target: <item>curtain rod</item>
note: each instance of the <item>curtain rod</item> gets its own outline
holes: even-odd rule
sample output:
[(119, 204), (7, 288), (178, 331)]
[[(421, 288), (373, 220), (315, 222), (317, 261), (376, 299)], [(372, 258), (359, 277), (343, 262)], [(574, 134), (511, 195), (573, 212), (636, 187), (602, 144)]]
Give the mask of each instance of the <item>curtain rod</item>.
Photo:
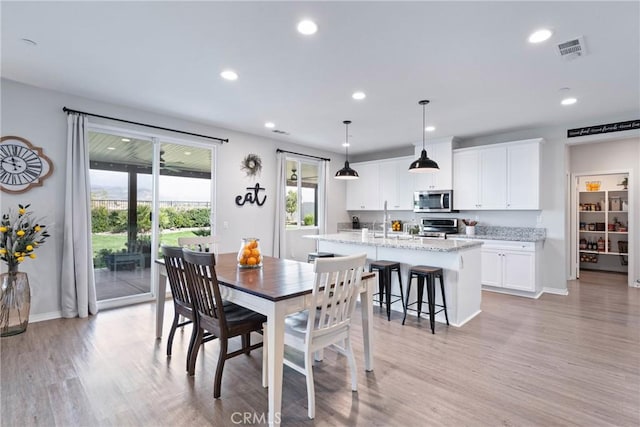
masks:
[(305, 154), (295, 152), (279, 149), (275, 150), (278, 152), (280, 152), (287, 153), (296, 155), (308, 157), (326, 161), (331, 161), (331, 159)]
[(68, 114), (71, 113), (76, 113), (111, 120), (122, 122), (130, 124), (138, 125), (161, 130), (169, 131), (177, 133), (189, 135), (203, 138), (212, 139), (218, 141), (222, 143), (229, 142), (229, 140), (216, 137), (183, 131), (169, 128), (152, 125), (143, 123), (126, 120), (107, 116), (84, 112), (63, 107), (63, 111)]

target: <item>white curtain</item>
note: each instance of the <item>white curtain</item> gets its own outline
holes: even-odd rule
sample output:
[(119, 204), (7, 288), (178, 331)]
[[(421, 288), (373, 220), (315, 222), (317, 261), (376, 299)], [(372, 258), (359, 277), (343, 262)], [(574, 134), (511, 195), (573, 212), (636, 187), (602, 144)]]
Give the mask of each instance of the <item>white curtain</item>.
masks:
[(63, 317), (83, 317), (98, 313), (92, 256), (89, 166), (89, 159), (86, 116), (78, 114), (68, 114), (67, 160), (66, 173), (65, 206), (65, 215), (63, 237), (62, 267), (61, 278), (61, 304)]
[(282, 152), (277, 152), (277, 163), (276, 167), (277, 173), (276, 198), (276, 204), (275, 219), (276, 223), (274, 228), (273, 245), (273, 256), (279, 258), (286, 258), (286, 215), (285, 204), (286, 182), (286, 153)]
[(328, 194), (329, 172), (329, 160), (321, 160), (319, 163), (319, 196), (318, 198), (319, 204), (318, 208), (319, 216), (318, 228), (319, 226), (318, 234), (327, 234), (328, 214)]

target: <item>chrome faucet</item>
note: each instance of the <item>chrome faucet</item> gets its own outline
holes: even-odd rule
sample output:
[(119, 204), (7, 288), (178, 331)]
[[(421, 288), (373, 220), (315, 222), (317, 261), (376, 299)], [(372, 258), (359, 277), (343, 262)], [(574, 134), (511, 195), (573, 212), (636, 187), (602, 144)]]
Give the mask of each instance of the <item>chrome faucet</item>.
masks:
[(383, 225), (383, 237), (386, 239), (388, 237), (388, 233), (389, 223), (387, 206), (387, 202), (385, 199), (384, 204), (384, 213), (382, 227)]

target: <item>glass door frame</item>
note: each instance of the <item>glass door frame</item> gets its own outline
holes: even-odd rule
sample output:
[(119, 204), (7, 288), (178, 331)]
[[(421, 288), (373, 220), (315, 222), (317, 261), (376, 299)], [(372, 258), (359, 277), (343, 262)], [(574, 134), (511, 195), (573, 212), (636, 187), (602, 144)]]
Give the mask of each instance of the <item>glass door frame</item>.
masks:
[(211, 189), (210, 200), (211, 206), (210, 213), (211, 235), (215, 235), (216, 231), (217, 205), (217, 181), (215, 173), (217, 169), (217, 148), (220, 143), (205, 143), (197, 141), (192, 141), (167, 135), (112, 126), (90, 122), (87, 127), (87, 132), (110, 133), (121, 137), (149, 141), (152, 145), (153, 154), (151, 162), (152, 172), (152, 204), (151, 239), (150, 292), (106, 300), (98, 301), (98, 310), (124, 306), (143, 302), (154, 301), (158, 292), (159, 283), (156, 282), (158, 264), (155, 262), (158, 258), (156, 249), (160, 240), (159, 217), (159, 191), (160, 169), (160, 152), (162, 143), (169, 143), (191, 147), (197, 147), (211, 150)]

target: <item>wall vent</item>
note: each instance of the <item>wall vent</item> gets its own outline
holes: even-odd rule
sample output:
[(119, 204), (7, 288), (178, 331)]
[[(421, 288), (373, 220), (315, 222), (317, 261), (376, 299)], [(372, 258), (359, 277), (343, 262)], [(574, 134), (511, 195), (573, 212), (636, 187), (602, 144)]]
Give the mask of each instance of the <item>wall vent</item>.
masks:
[(581, 57), (587, 54), (586, 47), (583, 36), (581, 36), (574, 39), (566, 41), (557, 45), (559, 55), (566, 60), (572, 60)]

